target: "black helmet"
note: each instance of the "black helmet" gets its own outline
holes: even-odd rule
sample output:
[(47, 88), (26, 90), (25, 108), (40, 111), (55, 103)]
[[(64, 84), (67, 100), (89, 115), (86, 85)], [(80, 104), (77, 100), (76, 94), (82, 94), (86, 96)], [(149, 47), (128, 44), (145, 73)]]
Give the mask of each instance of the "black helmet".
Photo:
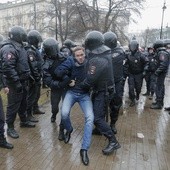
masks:
[(38, 47), (40, 42), (41, 43), (42, 42), (42, 38), (40, 34), (37, 30), (33, 30), (29, 31), (27, 35), (27, 39), (29, 44), (35, 46), (37, 49)]
[(72, 40), (68, 39), (66, 39), (63, 44), (64, 46), (70, 49), (71, 48), (76, 47), (76, 45)]
[(137, 51), (139, 47), (139, 43), (135, 40), (131, 40), (133, 41), (130, 41), (129, 46), (130, 51), (132, 52), (136, 52)]
[(9, 32), (9, 38), (21, 44), (22, 44), (22, 43), (27, 41), (27, 34), (23, 27), (19, 26), (15, 26), (11, 28)]
[(115, 49), (113, 48), (117, 47), (117, 37), (115, 33), (111, 32), (107, 32), (105, 33), (104, 34), (104, 41), (105, 45), (112, 49)]
[(59, 48), (59, 44), (57, 40), (53, 38), (46, 38), (48, 39), (44, 40), (43, 44), (42, 48), (43, 46), (43, 50), (47, 56), (48, 57), (57, 57), (58, 56)]
[(159, 47), (160, 48), (164, 47), (164, 41), (162, 40), (155, 40), (157, 41), (153, 44), (153, 47), (156, 51)]
[(104, 44), (104, 37), (102, 33), (98, 31), (92, 31), (88, 33), (85, 38), (85, 48), (90, 50), (90, 51), (94, 50), (94, 49), (99, 47), (100, 46)]

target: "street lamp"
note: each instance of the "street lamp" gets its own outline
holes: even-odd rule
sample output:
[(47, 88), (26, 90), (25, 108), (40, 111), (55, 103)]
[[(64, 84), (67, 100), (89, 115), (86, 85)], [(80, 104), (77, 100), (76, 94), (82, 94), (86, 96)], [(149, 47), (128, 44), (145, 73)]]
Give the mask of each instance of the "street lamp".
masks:
[(165, 4), (167, 3), (164, 1), (164, 4), (162, 8), (162, 17), (161, 28), (160, 35), (160, 39), (162, 39), (162, 33), (163, 27), (164, 13), (165, 9), (167, 8)]

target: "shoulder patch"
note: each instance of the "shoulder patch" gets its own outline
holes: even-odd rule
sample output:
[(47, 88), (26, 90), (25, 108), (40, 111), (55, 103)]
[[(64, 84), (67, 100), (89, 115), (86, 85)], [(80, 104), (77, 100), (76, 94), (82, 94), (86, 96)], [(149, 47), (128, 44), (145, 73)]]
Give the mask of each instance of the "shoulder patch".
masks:
[(6, 59), (9, 60), (15, 57), (13, 55), (12, 53), (7, 53), (6, 55)]
[(32, 61), (34, 61), (34, 57), (31, 53), (29, 56), (29, 60)]
[(165, 59), (165, 57), (162, 53), (160, 56), (160, 60), (164, 61)]

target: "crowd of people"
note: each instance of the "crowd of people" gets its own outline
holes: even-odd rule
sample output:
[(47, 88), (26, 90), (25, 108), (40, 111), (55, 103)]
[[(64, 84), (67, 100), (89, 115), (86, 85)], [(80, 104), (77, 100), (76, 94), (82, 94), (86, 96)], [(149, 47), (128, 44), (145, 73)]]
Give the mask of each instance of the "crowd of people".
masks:
[[(103, 34), (98, 31), (90, 31), (85, 37), (85, 41), (82, 45), (78, 45), (70, 39), (65, 40), (61, 48), (58, 41), (53, 38), (48, 38), (43, 41), (40, 33), (36, 30), (32, 30), (27, 33), (21, 26), (13, 26), (9, 32), (9, 36), (7, 40), (0, 36), (0, 86), (7, 95), (7, 102), (6, 117), (3, 110), (2, 99), (0, 96), (0, 147), (12, 149), (13, 145), (7, 142), (4, 132), (5, 121), (7, 125), (7, 135), (15, 139), (20, 137), (15, 128), (15, 122), (17, 113), (20, 119), (20, 127), (32, 128), (36, 127), (37, 119), (33, 114), (45, 114), (39, 109), (38, 102), (40, 97), (41, 83), (49, 87), (51, 91), (50, 99), (51, 107), (51, 123), (55, 123), (57, 115), (60, 109), (61, 117), (58, 139), (65, 142), (66, 144), (70, 141), (71, 135), (74, 129), (71, 122), (70, 115), (71, 109), (75, 103), (78, 103), (84, 115), (84, 131), (80, 153), (81, 159), (84, 165), (89, 165), (88, 151), (91, 143), (92, 134), (103, 135), (108, 139), (108, 144), (102, 151), (104, 155), (110, 154), (121, 147), (115, 136), (117, 132), (116, 125), (118, 118), (120, 107), (121, 109), (125, 82), (127, 78), (129, 90), (130, 107), (133, 107), (139, 100), (144, 78), (146, 82), (146, 91), (143, 95), (147, 96), (152, 100), (154, 93), (156, 97), (150, 108), (153, 109), (162, 109), (164, 104), (164, 98), (165, 88), (164, 83), (168, 70), (170, 54), (170, 39), (162, 40), (158, 40), (145, 51), (140, 50), (138, 40), (131, 40), (129, 43), (129, 48), (126, 52), (118, 43), (118, 39), (116, 34), (110, 31)], [(59, 110), (59, 104), (62, 99), (62, 105)], [(170, 110), (169, 106), (164, 110)]]

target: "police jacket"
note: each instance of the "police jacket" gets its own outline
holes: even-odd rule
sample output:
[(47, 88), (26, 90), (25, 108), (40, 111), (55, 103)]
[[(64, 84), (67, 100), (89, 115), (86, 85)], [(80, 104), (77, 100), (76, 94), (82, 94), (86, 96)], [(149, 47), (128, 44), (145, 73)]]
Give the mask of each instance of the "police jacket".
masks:
[(166, 50), (165, 48), (158, 48), (157, 51), (156, 56), (155, 56), (157, 60), (158, 63), (157, 68), (155, 72), (155, 75), (159, 76), (160, 74), (164, 73), (166, 74), (168, 70), (169, 60), (169, 54)]
[(100, 49), (93, 52), (93, 51), (88, 53), (87, 72), (87, 76), (85, 80), (84, 79), (82, 87), (83, 86), (84, 88), (93, 87), (91, 88), (95, 91), (104, 91), (109, 89), (107, 88), (114, 88), (114, 80), (113, 73), (112, 58), (110, 49), (104, 46), (103, 49), (101, 47)]
[(147, 58), (149, 62), (148, 72), (155, 72), (157, 68), (158, 63), (156, 59), (154, 54), (149, 54), (148, 53)]
[(143, 72), (148, 70), (148, 62), (144, 54), (139, 51), (138, 51), (134, 54), (133, 54), (130, 52), (127, 56), (125, 66), (127, 69), (126, 68), (127, 74), (126, 72), (127, 76), (129, 73), (132, 74), (138, 74), (143, 73)]
[(31, 79), (34, 81), (39, 82), (41, 78), (41, 73), (42, 73), (41, 69), (42, 61), (40, 57), (41, 57), (40, 54), (40, 52), (33, 46), (29, 45), (25, 47), (25, 48), (27, 52), (28, 62), (30, 67), (31, 75)]
[(55, 74), (55, 70), (62, 62), (66, 60), (66, 58), (65, 57), (53, 58), (46, 57), (46, 58), (43, 65), (43, 82), (49, 87), (53, 89), (59, 89), (63, 88), (68, 84), (69, 80), (70, 80), (68, 76), (58, 76)]
[(112, 59), (113, 69), (114, 79), (115, 83), (121, 81), (123, 78), (124, 66), (123, 66), (125, 58), (126, 58), (125, 54), (122, 48), (118, 47), (115, 48), (111, 50), (112, 55)]
[(86, 65), (87, 61), (85, 58), (85, 61), (81, 64), (79, 64), (73, 56), (71, 56), (67, 58), (67, 60), (62, 63), (55, 71), (56, 75), (61, 75), (59, 76), (66, 74), (70, 77), (70, 80), (75, 80), (75, 86), (71, 87), (68, 87), (69, 90), (79, 93), (85, 93), (88, 91), (84, 89), (81, 86), (81, 82), (83, 82), (83, 81), (86, 77)]
[(18, 84), (16, 83), (24, 82), (24, 81), (29, 79), (30, 75), (30, 70), (28, 62), (28, 60), (25, 49), (24, 49), (23, 45), (11, 40), (9, 40), (4, 42), (0, 51), (0, 56), (2, 60), (2, 66), (3, 74), (5, 77), (7, 85), (14, 85), (15, 87), (15, 83)]

